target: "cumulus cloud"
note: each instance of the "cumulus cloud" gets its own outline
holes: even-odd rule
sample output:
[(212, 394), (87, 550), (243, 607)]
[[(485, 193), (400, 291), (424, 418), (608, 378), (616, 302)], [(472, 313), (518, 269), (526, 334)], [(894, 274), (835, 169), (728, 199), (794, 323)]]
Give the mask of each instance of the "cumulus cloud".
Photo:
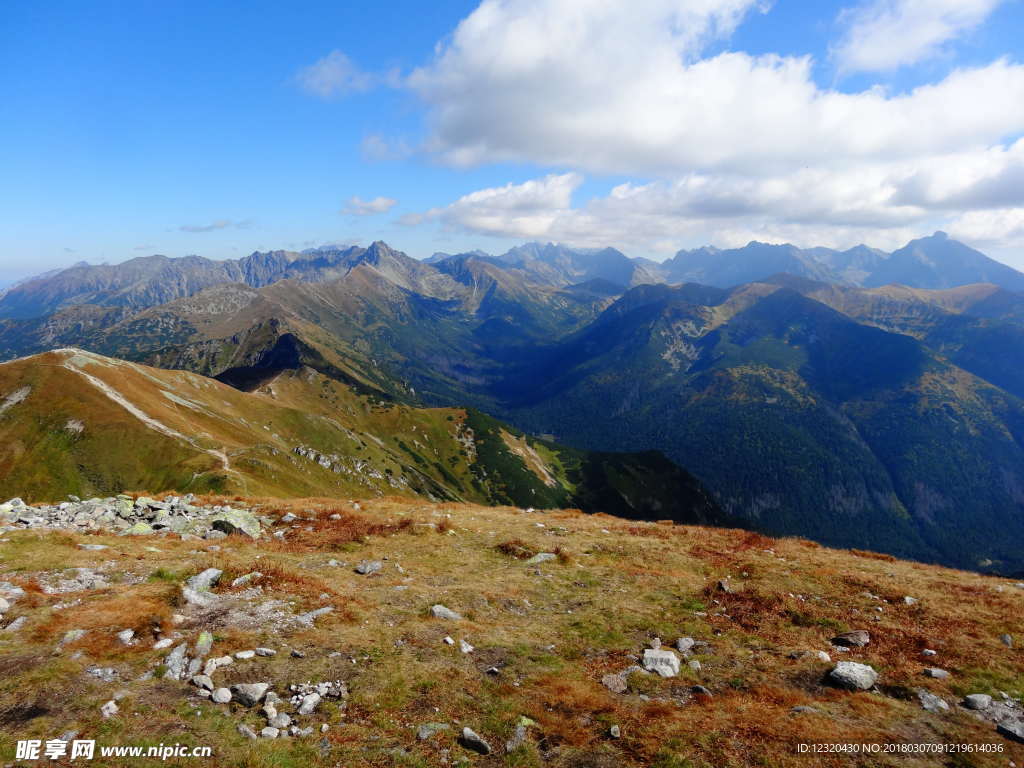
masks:
[(885, 71), (917, 63), (940, 53), (945, 44), (978, 27), (1003, 0), (872, 0), (841, 14), (841, 21), (847, 25), (845, 35), (832, 52), (841, 70), (848, 72), (870, 72)]
[[(727, 38), (744, 19), (770, 7), (752, 0), (636, 0), (628, 4), (591, 0), (484, 0), (405, 82), (426, 106), (428, 134), (424, 149), (445, 163), (460, 167), (515, 162), (574, 171), (480, 190), (438, 209), (403, 216), (403, 224), (439, 219), (449, 228), (508, 237), (539, 237), (593, 245), (614, 244), (666, 249), (695, 238), (727, 242), (751, 237), (849, 246), (863, 240), (889, 246), (950, 221), (964, 211), (999, 210), (1005, 222), (1024, 204), (1024, 144), (1012, 141), (1024, 131), (1024, 65), (1004, 56), (981, 66), (957, 67), (903, 92), (878, 84), (853, 93), (817, 85), (812, 56), (752, 55), (734, 50), (707, 55), (708, 43)], [(832, 51), (843, 67), (878, 71), (923, 59), (982, 22), (1001, 0), (869, 0), (842, 16), (844, 35)], [(571, 202), (584, 174), (620, 174), (633, 180), (576, 206)], [(900, 57), (885, 59), (888, 44), (899, 43)], [(1018, 230), (1009, 225), (994, 228), (1009, 235)], [(963, 229), (982, 219), (965, 216)]]
[(397, 200), (387, 197), (379, 196), (371, 200), (364, 200), (357, 196), (353, 196), (348, 200), (346, 205), (339, 213), (350, 216), (366, 216), (385, 213), (397, 204)]
[(313, 64), (299, 71), (296, 76), (296, 80), (300, 87), (308, 93), (322, 99), (328, 100), (354, 92), (365, 91), (374, 85), (375, 77), (362, 71), (352, 63), (348, 56), (339, 50), (335, 50)]
[(628, 4), (572, 0), (485, 0), (456, 30), (431, 63), (414, 71), (407, 82), (427, 105), (430, 131), (427, 148), (454, 165), (517, 161), (589, 171), (664, 176), (697, 170), (769, 173), (797, 165), (842, 166), (953, 151), (971, 144), (989, 144), (1024, 128), (1024, 67), (1002, 58), (984, 67), (956, 69), (940, 80), (903, 93), (890, 93), (880, 86), (852, 94), (818, 87), (812, 77), (812, 58), (726, 52), (701, 59), (702, 46), (710, 38), (726, 34), (756, 5), (740, 0), (640, 0)]

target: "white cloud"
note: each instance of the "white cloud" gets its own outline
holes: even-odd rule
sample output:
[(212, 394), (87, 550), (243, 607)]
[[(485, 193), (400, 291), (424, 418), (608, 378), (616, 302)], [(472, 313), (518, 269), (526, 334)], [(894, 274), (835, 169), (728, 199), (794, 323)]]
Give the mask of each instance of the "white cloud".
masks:
[(396, 199), (380, 196), (370, 200), (364, 200), (357, 196), (353, 196), (347, 202), (345, 207), (339, 212), (344, 215), (355, 216), (366, 216), (385, 213), (398, 204)]
[(914, 64), (940, 53), (945, 44), (978, 27), (1003, 0), (871, 0), (841, 14), (841, 21), (848, 25), (845, 35), (832, 52), (841, 70), (847, 72), (879, 72)]
[(374, 84), (374, 77), (358, 69), (344, 53), (339, 50), (335, 50), (310, 66), (300, 70), (296, 77), (297, 82), (306, 92), (323, 99), (332, 99), (349, 93), (367, 90)]
[(1020, 207), (999, 209), (969, 211), (959, 216), (948, 226), (948, 230), (953, 237), (960, 238), (978, 245), (999, 248), (1014, 247), (1018, 249), (1024, 247), (1024, 206)]
[(897, 95), (878, 86), (855, 94), (820, 88), (814, 83), (810, 57), (753, 56), (737, 51), (700, 59), (701, 45), (711, 37), (728, 33), (754, 5), (742, 0), (637, 0), (628, 4), (594, 0), (485, 0), (456, 30), (431, 63), (414, 71), (407, 82), (427, 105), (430, 131), (427, 148), (455, 166), (515, 161), (592, 171), (668, 177), (694, 171), (724, 171), (763, 174), (806, 165), (838, 167), (960, 150), (965, 146), (995, 143), (1024, 128), (1024, 67), (1001, 59), (981, 68), (953, 70), (946, 78)]

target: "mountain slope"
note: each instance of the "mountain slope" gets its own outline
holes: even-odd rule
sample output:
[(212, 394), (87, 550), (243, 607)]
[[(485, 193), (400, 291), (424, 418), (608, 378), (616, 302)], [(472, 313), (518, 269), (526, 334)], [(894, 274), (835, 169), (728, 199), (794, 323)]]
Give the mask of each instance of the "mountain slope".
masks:
[(869, 287), (895, 283), (918, 288), (941, 289), (976, 283), (992, 283), (1012, 291), (1024, 291), (1024, 274), (948, 237), (945, 232), (936, 232), (933, 236), (917, 239), (896, 251), (864, 280), (864, 285)]
[[(118, 492), (125, 488), (231, 493), (328, 495), (333, 496), (398, 494), (436, 500), (462, 500), (546, 508), (584, 505), (588, 511), (624, 512), (637, 518), (655, 515), (717, 524), (728, 520), (692, 476), (657, 455), (592, 455), (530, 438), (511, 427), (479, 414), (458, 409), (416, 409), (358, 395), (347, 387), (306, 367), (282, 373), (248, 393), (192, 373), (155, 369), (76, 350), (61, 350), (0, 365), (0, 495), (22, 492), (38, 498)], [(660, 485), (645, 487), (644, 479), (657, 474)]]

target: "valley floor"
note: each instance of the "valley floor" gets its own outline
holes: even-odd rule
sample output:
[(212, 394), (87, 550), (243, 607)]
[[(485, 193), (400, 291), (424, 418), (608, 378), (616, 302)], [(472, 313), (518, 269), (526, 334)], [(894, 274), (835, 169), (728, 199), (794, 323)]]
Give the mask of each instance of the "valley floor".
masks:
[[(170, 533), (142, 535), (8, 527), (0, 537), (0, 757), (10, 764), (21, 740), (96, 740), (95, 765), (354, 766), (557, 766), (564, 768), (637, 766), (1024, 765), (1024, 748), (1012, 731), (1024, 734), (1024, 586), (1011, 581), (739, 531), (626, 521), (571, 511), (541, 512), (384, 498), (361, 502), (330, 500), (248, 500), (255, 512), (273, 521), (256, 541), (240, 534), (208, 539)], [(100, 756), (100, 747), (156, 744), (212, 747), (212, 758), (135, 759)], [(856, 755), (799, 750), (812, 743), (935, 745), (960, 752)], [(829, 683), (829, 673), (842, 660), (870, 665), (879, 675), (873, 690), (848, 691)], [(641, 669), (644, 652), (659, 641), (680, 666), (669, 678)], [(870, 633), (869, 645), (842, 650), (830, 640), (854, 629)], [(987, 694), (993, 703), (977, 712), (962, 705), (969, 694)]]

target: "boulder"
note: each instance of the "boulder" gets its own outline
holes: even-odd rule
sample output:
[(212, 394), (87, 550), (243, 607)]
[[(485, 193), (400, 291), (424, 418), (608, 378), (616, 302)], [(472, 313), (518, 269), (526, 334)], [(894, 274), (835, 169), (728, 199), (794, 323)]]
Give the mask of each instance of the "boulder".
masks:
[(197, 591), (207, 591), (217, 584), (222, 574), (222, 570), (215, 568), (209, 568), (189, 578), (186, 582), (186, 586)]
[(926, 668), (923, 673), (928, 677), (935, 679), (946, 679), (950, 677), (950, 673), (944, 669), (936, 668)]
[(257, 704), (266, 694), (270, 687), (268, 683), (249, 683), (247, 684), (236, 684), (231, 687), (231, 691), (236, 699), (245, 706), (251, 707)]
[(938, 714), (949, 711), (949, 706), (947, 702), (940, 697), (924, 689), (919, 688), (915, 691), (923, 709), (929, 712)]
[(988, 709), (992, 703), (992, 696), (985, 694), (968, 694), (963, 701), (963, 705), (969, 709), (978, 711)]
[(355, 572), (362, 575), (370, 575), (381, 571), (383, 567), (383, 563), (378, 560), (366, 560), (360, 562), (355, 568)]
[(440, 604), (435, 604), (430, 608), (430, 612), (433, 617), (448, 620), (461, 620), (463, 617), (458, 613)]
[(227, 704), (232, 700), (232, 692), (228, 688), (220, 687), (212, 691), (212, 700), (217, 703)]
[(306, 695), (302, 699), (297, 710), (300, 715), (309, 715), (313, 713), (322, 700), (320, 694), (314, 692)]
[(855, 630), (838, 635), (831, 640), (832, 644), (841, 647), (864, 647), (870, 643), (870, 634), (865, 630)]
[(210, 524), (213, 529), (221, 531), (227, 534), (240, 533), (257, 540), (261, 533), (261, 527), (259, 521), (252, 513), (228, 508), (214, 515), (210, 520)]
[(491, 753), (491, 747), (485, 740), (468, 727), (464, 727), (461, 734), (459, 741), (465, 748), (483, 755), (487, 755)]
[(657, 672), (661, 677), (674, 677), (678, 675), (680, 668), (680, 662), (678, 657), (673, 651), (665, 649), (644, 649), (642, 664), (645, 670)]
[(187, 647), (187, 643), (182, 643), (171, 651), (166, 658), (164, 663), (166, 668), (164, 678), (175, 679), (181, 679), (185, 672), (187, 664), (186, 657)]
[(849, 690), (867, 690), (874, 686), (878, 678), (877, 672), (870, 666), (854, 662), (843, 661), (837, 663), (835, 667), (829, 674), (831, 681), (840, 686)]
[(1013, 741), (1024, 744), (1024, 719), (1014, 721), (1008, 720), (1002, 722), (997, 725), (997, 733)]

